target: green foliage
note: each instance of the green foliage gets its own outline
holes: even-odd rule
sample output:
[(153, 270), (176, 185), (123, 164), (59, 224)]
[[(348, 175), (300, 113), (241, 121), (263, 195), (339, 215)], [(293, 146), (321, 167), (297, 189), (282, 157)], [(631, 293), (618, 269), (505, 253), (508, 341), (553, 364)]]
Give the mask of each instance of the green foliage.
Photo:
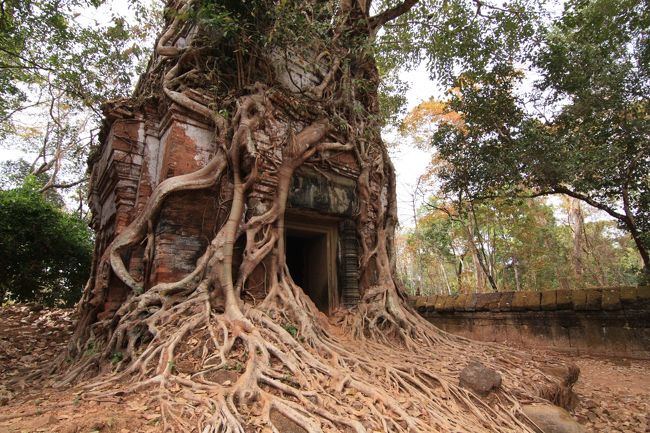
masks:
[(507, 194), (517, 195), (532, 190), (536, 194), (562, 193), (571, 195), (603, 210), (618, 220), (620, 225), (631, 233), (648, 267), (647, 252), (650, 247), (650, 147), (647, 140), (649, 129), (648, 103), (650, 94), (648, 61), (649, 43), (646, 31), (650, 24), (649, 6), (645, 2), (605, 0), (567, 2), (562, 16), (555, 21), (549, 30), (540, 34), (540, 48), (528, 56), (541, 78), (536, 85), (537, 94), (531, 102), (517, 95), (523, 74), (510, 61), (497, 63), (480, 74), (464, 73), (457, 77), (455, 84), (456, 91), (450, 95), (449, 110), (463, 114), (464, 128), (441, 124), (433, 142), (445, 164), (440, 173), (447, 192), (459, 192), (476, 198)]
[(39, 192), (40, 184), (29, 175), (22, 186), (14, 189), (0, 191), (0, 268), (4, 269), (0, 277), (0, 301), (34, 301), (47, 305), (60, 305), (71, 306), (79, 299), (84, 284), (88, 276), (92, 253), (92, 239), (91, 234), (85, 223), (45, 200)]
[(465, 203), (459, 204), (431, 198), (422, 208), (417, 228), (406, 234), (405, 243), (398, 257), (398, 266), (403, 280), (414, 294), (417, 290), (441, 293), (492, 290), (478, 261), (479, 255), (496, 282), (498, 290), (530, 290), (571, 289), (597, 286), (634, 284), (642, 264), (630, 238), (616, 229), (611, 221), (597, 220), (586, 222), (582, 234), (581, 271), (577, 272), (572, 261), (575, 234), (572, 228), (558, 220), (555, 215), (559, 211), (538, 199), (515, 200), (497, 199), (473, 204)]
[(298, 333), (298, 329), (294, 324), (290, 323), (287, 323), (283, 325), (283, 327), (292, 337), (296, 337), (297, 333)]
[(111, 362), (112, 364), (116, 364), (123, 360), (124, 355), (123, 354), (123, 353), (118, 351), (118, 352), (113, 353), (111, 356)]
[(86, 349), (84, 351), (83, 356), (91, 356), (97, 353), (97, 348), (94, 341), (90, 340), (86, 345)]
[[(427, 62), (431, 76), (437, 78), (446, 83), (450, 83), (459, 70), (472, 77), (480, 76), (492, 66), (507, 61), (513, 62), (523, 59), (526, 53), (534, 44), (532, 37), (539, 25), (543, 12), (538, 1), (517, 0), (497, 5), (492, 2), (477, 2), (469, 0), (423, 0), (418, 2), (410, 12), (399, 17), (386, 25), (386, 31), (379, 36), (378, 49), (380, 55), (401, 66), (416, 66), (423, 61)], [(380, 10), (395, 5), (395, 1), (385, 0), (380, 3)]]
[(62, 91), (79, 104), (89, 107), (97, 105), (100, 101), (122, 95), (129, 89), (135, 60), (145, 54), (138, 44), (133, 43), (132, 38), (138, 33), (138, 29), (129, 25), (123, 17), (113, 14), (106, 24), (92, 23), (82, 25), (81, 13), (92, 15), (103, 2), (94, 0), (9, 0), (2, 2), (2, 13), (0, 17), (0, 95), (0, 119), (5, 129), (12, 112), (25, 106), (25, 100), (31, 100), (30, 94), (47, 83), (56, 91)]
[[(18, 188), (26, 182), (32, 170), (31, 166), (23, 159), (4, 161), (0, 162), (0, 190), (5, 190)], [(54, 189), (50, 189), (43, 194), (46, 201), (60, 208), (64, 207), (64, 201), (62, 196)], [(37, 184), (42, 185), (47, 182), (48, 178), (47, 173), (40, 173), (34, 177)]]

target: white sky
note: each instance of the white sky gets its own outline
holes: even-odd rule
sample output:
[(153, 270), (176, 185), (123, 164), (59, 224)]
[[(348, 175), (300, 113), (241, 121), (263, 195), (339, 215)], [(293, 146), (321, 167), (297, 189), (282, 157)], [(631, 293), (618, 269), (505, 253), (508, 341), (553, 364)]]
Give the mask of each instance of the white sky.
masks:
[[(417, 180), (425, 171), (432, 157), (432, 151), (424, 151), (414, 146), (409, 140), (391, 133), (384, 133), (384, 139), (389, 142), (398, 144), (389, 150), (390, 156), (395, 168), (397, 179), (397, 195), (399, 223), (401, 227), (414, 227), (412, 199)], [(420, 103), (429, 99), (433, 96), (439, 97), (444, 91), (439, 86), (428, 78), (428, 74), (423, 64), (418, 69), (411, 71), (403, 71), (400, 75), (400, 79), (410, 84), (410, 87), (406, 94), (408, 112)]]

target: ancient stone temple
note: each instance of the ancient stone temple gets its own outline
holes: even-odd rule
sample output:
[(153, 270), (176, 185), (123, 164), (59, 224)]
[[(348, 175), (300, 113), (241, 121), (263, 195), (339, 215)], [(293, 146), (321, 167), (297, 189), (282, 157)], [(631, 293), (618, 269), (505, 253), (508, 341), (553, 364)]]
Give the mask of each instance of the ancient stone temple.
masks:
[[(97, 235), (95, 258), (96, 264), (115, 236), (125, 229), (142, 210), (156, 185), (168, 178), (193, 172), (204, 166), (214, 155), (216, 143), (213, 130), (206, 119), (174, 103), (164, 107), (147, 106), (133, 110), (123, 102), (106, 107), (106, 122), (101, 147), (92, 161), (91, 194), (92, 226)], [(355, 220), (359, 206), (356, 186), (360, 170), (352, 152), (330, 152), (309, 160), (294, 174), (287, 202), (286, 227), (287, 262), (292, 278), (310, 297), (321, 311), (327, 314), (338, 307), (355, 305), (359, 298), (358, 286), (359, 282), (358, 247)], [(178, 281), (194, 269), (197, 261), (228, 216), (226, 182), (218, 183), (208, 190), (183, 191), (166, 198), (156, 221), (150, 223), (148, 240), (123, 259), (129, 271), (145, 290), (159, 283)], [(275, 171), (279, 157), (273, 153), (275, 141), (286, 138), (286, 134), (276, 134), (277, 125), (268, 125), (252, 133), (262, 161), (258, 169), (262, 175), (262, 182), (257, 182), (246, 204), (248, 215), (259, 213), (272, 201), (277, 182)], [(108, 270), (96, 269), (97, 274), (105, 273), (108, 286), (99, 319), (110, 317), (128, 294), (127, 286)], [(268, 282), (263, 271), (252, 273), (241, 296), (252, 302), (263, 299)], [(245, 244), (245, 234), (236, 241), (233, 268), (240, 263)], [(188, 90), (187, 95), (198, 100), (202, 97)], [(291, 83), (305, 76), (293, 77), (286, 75)]]

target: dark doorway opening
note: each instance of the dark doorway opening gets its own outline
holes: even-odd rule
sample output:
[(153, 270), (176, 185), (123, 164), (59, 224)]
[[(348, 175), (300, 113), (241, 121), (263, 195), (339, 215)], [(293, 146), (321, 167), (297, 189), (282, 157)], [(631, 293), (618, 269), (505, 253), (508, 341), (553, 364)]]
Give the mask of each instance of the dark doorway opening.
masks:
[(328, 314), (330, 309), (329, 276), (328, 246), (326, 233), (316, 232), (307, 230), (287, 229), (286, 236), (286, 262), (294, 282), (299, 285), (312, 300), (320, 311)]

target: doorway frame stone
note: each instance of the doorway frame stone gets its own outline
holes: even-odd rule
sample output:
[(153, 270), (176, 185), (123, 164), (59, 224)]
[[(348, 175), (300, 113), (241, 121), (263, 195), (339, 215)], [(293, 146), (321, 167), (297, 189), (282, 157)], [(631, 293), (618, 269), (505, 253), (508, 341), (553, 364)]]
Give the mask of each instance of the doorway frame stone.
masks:
[(287, 209), (285, 216), (285, 238), (290, 230), (294, 230), (317, 234), (325, 236), (326, 244), (326, 250), (328, 297), (328, 310), (326, 314), (331, 315), (340, 305), (340, 299), (338, 287), (337, 262), (337, 251), (338, 243), (340, 218), (325, 216), (304, 211), (300, 211), (293, 209)]

